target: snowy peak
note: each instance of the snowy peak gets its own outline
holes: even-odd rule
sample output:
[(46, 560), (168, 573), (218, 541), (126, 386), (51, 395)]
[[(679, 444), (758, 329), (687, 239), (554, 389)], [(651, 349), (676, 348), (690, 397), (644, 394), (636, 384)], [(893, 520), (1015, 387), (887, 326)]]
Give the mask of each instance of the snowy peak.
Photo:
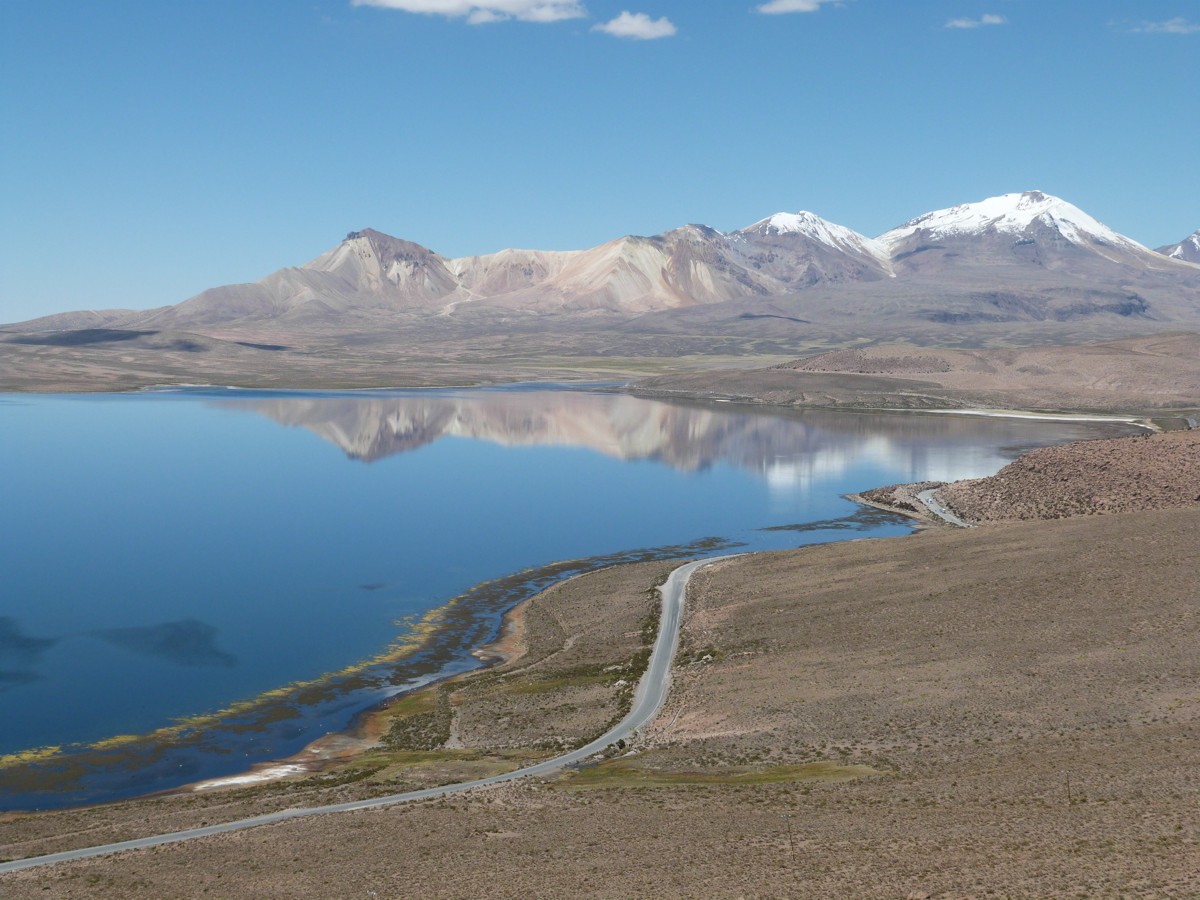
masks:
[(1157, 252), (1173, 259), (1200, 264), (1200, 229), (1177, 244), (1160, 247)]
[(891, 250), (918, 233), (934, 241), (950, 237), (995, 234), (1021, 236), (1040, 229), (1050, 229), (1071, 243), (1083, 246), (1100, 244), (1131, 250), (1144, 251), (1148, 249), (1129, 238), (1124, 237), (1065, 200), (1039, 191), (1028, 191), (1021, 193), (1007, 194), (928, 213), (880, 236), (879, 242)]
[(836, 225), (811, 212), (801, 210), (795, 213), (780, 212), (761, 220), (741, 231), (748, 232), (753, 231), (761, 233), (777, 234), (800, 233), (811, 236), (838, 231), (850, 231), (840, 226)]
[(798, 235), (826, 245), (835, 250), (857, 254), (865, 254), (883, 262), (888, 259), (888, 253), (879, 243), (846, 227), (836, 224), (808, 211), (800, 211), (796, 213), (780, 212), (763, 219), (735, 233), (744, 237), (774, 237)]

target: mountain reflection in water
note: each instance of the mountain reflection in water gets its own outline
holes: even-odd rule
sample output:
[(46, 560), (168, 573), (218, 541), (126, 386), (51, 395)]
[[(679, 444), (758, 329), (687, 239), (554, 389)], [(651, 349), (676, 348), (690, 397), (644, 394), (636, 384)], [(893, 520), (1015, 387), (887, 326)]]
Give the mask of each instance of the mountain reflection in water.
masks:
[(908, 521), (851, 504), (845, 494), (893, 482), (976, 477), (995, 471), (1021, 449), (1105, 433), (1091, 425), (903, 414), (794, 411), (720, 403), (671, 403), (619, 394), (543, 388), (319, 393), (211, 389), (103, 396), (29, 396), (0, 407), (0, 469), (6, 476), (0, 523), (0, 810), (107, 800), (240, 771), (256, 762), (284, 757), (404, 687), (478, 665), (469, 652), (495, 634), (501, 612), (549, 584), (596, 567), (644, 559), (704, 556), (734, 545), (757, 551), (853, 537), (905, 534)]
[[(285, 426), (305, 428), (341, 449), (351, 459), (370, 463), (426, 447), (447, 436), (484, 441), (510, 447), (542, 445), (585, 448), (622, 461), (652, 460), (682, 471), (704, 471), (722, 462), (757, 474), (775, 491), (792, 492), (870, 461), (919, 474), (923, 479), (951, 480), (990, 470), (997, 458), (995, 445), (980, 447), (980, 421), (961, 417), (884, 413), (768, 409), (720, 403), (694, 404), (663, 403), (624, 395), (574, 391), (538, 392), (471, 391), (382, 396), (279, 397), (217, 401), (222, 408), (255, 412)], [(992, 420), (991, 429), (1009, 434), (1011, 455), (1024, 448), (1034, 433), (1027, 422)]]

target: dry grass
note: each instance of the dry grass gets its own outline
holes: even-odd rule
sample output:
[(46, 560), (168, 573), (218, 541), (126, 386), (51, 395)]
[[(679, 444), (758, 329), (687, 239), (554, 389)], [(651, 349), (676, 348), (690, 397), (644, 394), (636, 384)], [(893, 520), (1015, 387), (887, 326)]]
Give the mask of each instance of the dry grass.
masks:
[[(1197, 830), (1200, 633), (1194, 588), (1194, 551), (1200, 511), (1184, 509), (999, 526), (967, 532), (938, 529), (907, 538), (851, 542), (729, 561), (697, 576), (671, 703), (638, 753), (550, 783), (515, 785), (439, 802), (297, 822), (135, 854), (5, 877), (4, 896), (261, 897), (421, 896), (631, 896), (986, 897), (1186, 896), (1200, 893), (1200, 834)], [(9, 822), (4, 837), (75, 826), (79, 838), (105, 839), (116, 819), (150, 819), (174, 801), (160, 800)], [(578, 616), (602, 625), (607, 606), (586, 606), (587, 589), (603, 586), (611, 571), (579, 579)], [(548, 650), (557, 639), (533, 605)], [(192, 808), (192, 817), (219, 818), (225, 810)], [(637, 596), (658, 576), (643, 568)], [(619, 641), (618, 626), (599, 642)]]

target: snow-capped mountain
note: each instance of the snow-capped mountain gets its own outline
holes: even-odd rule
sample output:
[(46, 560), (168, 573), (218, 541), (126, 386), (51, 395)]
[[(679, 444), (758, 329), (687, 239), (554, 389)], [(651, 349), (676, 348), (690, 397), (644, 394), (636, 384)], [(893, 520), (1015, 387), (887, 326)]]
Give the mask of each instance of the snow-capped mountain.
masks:
[(281, 269), (257, 282), (210, 289), (182, 303), (154, 310), (65, 313), (8, 328), (17, 332), (107, 328), (206, 331), (218, 336), (296, 327), (308, 332), (406, 333), (422, 327), (438, 334), (510, 333), (517, 323), (543, 331), (542, 317), (553, 315), (567, 329), (646, 327), (688, 335), (748, 334), (769, 341), (781, 329), (826, 328), (839, 335), (912, 328), (999, 326), (1005, 323), (1108, 321), (1125, 334), (1138, 323), (1200, 323), (1200, 272), (1191, 255), (1200, 256), (1200, 233), (1159, 254), (1122, 235), (1066, 201), (1038, 191), (1026, 191), (926, 213), (874, 239), (808, 212), (777, 213), (728, 234), (703, 225), (689, 225), (652, 236), (625, 236), (582, 251), (509, 250), (451, 259), (420, 245), (369, 229), (350, 233), (341, 243), (304, 265)]
[(848, 228), (828, 221), (813, 213), (806, 211), (795, 213), (780, 212), (759, 221), (735, 233), (742, 236), (772, 237), (798, 235), (811, 239), (834, 249), (853, 254), (869, 255), (884, 263), (888, 260), (888, 253), (879, 243)]
[(739, 250), (749, 267), (771, 275), (787, 285), (813, 285), (824, 282), (876, 280), (893, 274), (888, 253), (879, 243), (848, 228), (828, 221), (810, 212), (802, 211), (797, 213), (777, 213), (727, 236), (732, 246)]
[(990, 238), (994, 249), (1007, 247), (1015, 251), (1037, 245), (1044, 249), (1082, 248), (1107, 257), (1115, 262), (1129, 256), (1145, 257), (1153, 252), (1131, 238), (1123, 236), (1067, 201), (1038, 191), (1028, 191), (1021, 193), (1007, 194), (924, 214), (882, 235), (878, 239), (893, 260), (947, 243), (978, 242)]
[(1108, 316), (1145, 321), (1194, 319), (1199, 311), (1200, 281), (1192, 267), (1163, 257), (1134, 240), (1119, 233), (1067, 201), (1039, 191), (1007, 194), (924, 214), (880, 236), (877, 241), (887, 249), (899, 280), (912, 284), (957, 285), (959, 289), (918, 314), (946, 323), (969, 324), (1020, 320), (1061, 321)]
[(1174, 259), (1200, 264), (1200, 229), (1179, 243), (1158, 248), (1157, 252)]
[(1022, 193), (1007, 194), (924, 214), (881, 236), (879, 241), (887, 246), (893, 246), (919, 232), (935, 239), (967, 235), (979, 235), (992, 232), (1021, 235), (1035, 225), (1056, 230), (1073, 243), (1103, 242), (1113, 244), (1141, 245), (1117, 233), (1067, 201), (1038, 191), (1027, 191)]

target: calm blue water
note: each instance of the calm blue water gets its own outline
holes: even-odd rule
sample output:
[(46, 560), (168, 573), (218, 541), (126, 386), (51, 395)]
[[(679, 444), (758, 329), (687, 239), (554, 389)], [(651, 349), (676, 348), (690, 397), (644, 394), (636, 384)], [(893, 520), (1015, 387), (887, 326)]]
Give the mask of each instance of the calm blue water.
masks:
[[(0, 756), (47, 746), (74, 748), (118, 735), (143, 735), (182, 717), (215, 710), (293, 682), (313, 680), (380, 653), (403, 632), (402, 618), (421, 614), (486, 580), (550, 562), (719, 537), (760, 549), (909, 531), (899, 520), (840, 521), (860, 509), (841, 495), (888, 483), (981, 476), (993, 472), (1023, 448), (1098, 435), (1096, 427), (940, 416), (770, 412), (727, 405), (685, 406), (577, 390), (522, 389), (322, 394), (203, 390), (123, 396), (0, 396)], [(286, 727), (255, 726), (195, 743), (178, 760), (160, 746), (142, 759), (100, 760), (95, 769), (38, 787), (27, 766), (19, 783), (0, 783), (0, 808), (116, 797), (242, 770), (250, 763), (293, 752), (395, 688), (378, 679), (338, 686), (315, 700), (292, 703)], [(439, 668), (470, 665), (461, 645)], [(829, 526), (807, 531), (760, 529), (815, 522)], [(422, 673), (415, 670), (388, 676), (401, 685)]]

